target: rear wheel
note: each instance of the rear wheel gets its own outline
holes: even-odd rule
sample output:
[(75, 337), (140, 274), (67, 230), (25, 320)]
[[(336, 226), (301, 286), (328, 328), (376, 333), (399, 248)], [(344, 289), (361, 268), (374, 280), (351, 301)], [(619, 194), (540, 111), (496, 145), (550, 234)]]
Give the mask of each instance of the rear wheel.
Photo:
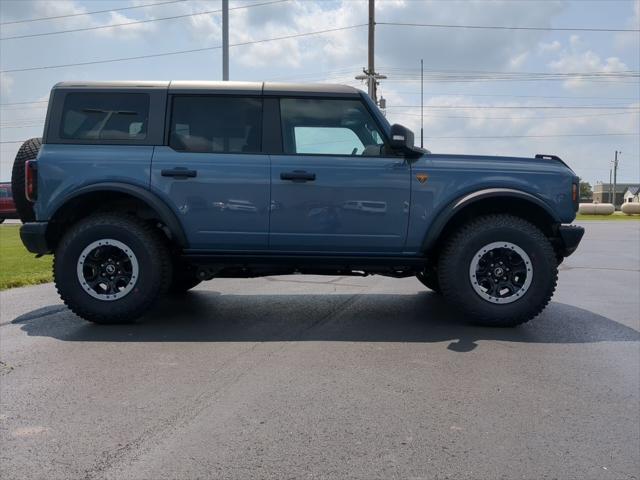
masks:
[(87, 218), (74, 225), (63, 238), (55, 251), (54, 264), (54, 280), (59, 293), (65, 304), (80, 317), (96, 323), (129, 323), (144, 314), (162, 294), (166, 292), (171, 278), (171, 264), (168, 249), (164, 240), (156, 229), (136, 217), (112, 214), (102, 214)]
[(25, 162), (31, 160), (35, 160), (38, 154), (42, 144), (42, 138), (32, 138), (24, 142), (18, 151), (15, 158), (12, 171), (12, 192), (13, 198), (18, 215), (22, 222), (30, 222), (35, 221), (35, 215), (32, 203), (26, 198), (25, 191)]
[(557, 282), (557, 261), (551, 244), (545, 235), (534, 225), (520, 218), (508, 215), (489, 215), (477, 219), (464, 226), (449, 239), (441, 255), (438, 272), (443, 294), (447, 300), (470, 316), (478, 323), (491, 326), (514, 326), (528, 321), (540, 313), (551, 299)]

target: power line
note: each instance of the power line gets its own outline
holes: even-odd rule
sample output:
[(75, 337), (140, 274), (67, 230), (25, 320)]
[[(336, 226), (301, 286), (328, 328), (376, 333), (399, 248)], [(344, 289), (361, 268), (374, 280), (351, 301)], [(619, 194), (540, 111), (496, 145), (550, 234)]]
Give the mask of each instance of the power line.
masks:
[[(61, 68), (118, 62), (175, 55), (222, 49), (221, 45), (217, 46), (207, 47), (154, 54), (142, 55), (130, 57), (125, 57), (113, 59), (99, 60), (66, 64), (52, 65), (22, 68), (12, 69), (0, 71), (0, 73), (12, 73), (41, 70)], [(355, 25), (295, 34), (252, 41), (248, 41), (229, 45), (231, 47), (243, 46), (288, 39), (315, 35), (345, 30), (357, 28), (365, 26), (366, 24)]]
[[(496, 94), (463, 93), (459, 92), (458, 93), (448, 92), (450, 93), (442, 92), (427, 92), (431, 96), (455, 96), (478, 97), (498, 97), (521, 98), (534, 98), (557, 99), (562, 99), (579, 100), (583, 99), (622, 100), (640, 100), (640, 96), (634, 97), (619, 97), (597, 96), (557, 96), (535, 95)], [(420, 95), (420, 92), (397, 91), (393, 93), (404, 95)]]
[(636, 133), (589, 133), (587, 134), (560, 134), (538, 135), (513, 135), (491, 136), (431, 136), (426, 138), (435, 139), (500, 139), (523, 138), (544, 138), (567, 137), (590, 137), (613, 136), (639, 136), (640, 134)]
[(18, 102), (4, 103), (0, 104), (0, 107), (18, 105), (36, 104), (40, 104), (44, 103), (45, 104), (49, 102), (46, 100), (42, 100), (40, 101), (28, 101)]
[[(68, 33), (89, 31), (101, 29), (114, 28), (161, 21), (178, 19), (222, 12), (221, 8), (216, 10), (212, 10), (189, 14), (185, 14), (149, 19), (121, 23), (117, 24), (103, 25), (56, 31), (32, 34), (21, 35), (5, 37), (1, 37), (0, 40), (11, 40), (47, 36)], [(228, 10), (234, 10), (245, 9), (254, 7), (271, 5), (291, 1), (289, 0), (277, 0), (269, 2), (258, 3), (230, 8)]]
[(0, 128), (6, 129), (17, 128), (29, 128), (40, 127), (40, 129), (43, 125), (43, 123), (33, 123), (35, 124), (21, 125), (0, 125)]
[[(543, 106), (499, 106), (477, 105), (478, 106), (470, 105), (427, 105), (429, 104), (423, 106), (427, 108), (446, 109), (565, 109), (569, 110), (576, 109), (602, 110), (621, 109), (638, 109), (638, 106), (602, 106), (604, 105), (596, 106), (551, 106), (547, 105)], [(392, 106), (387, 106), (387, 109), (396, 108), (421, 108), (421, 105), (396, 105)]]
[(190, 0), (171, 0), (162, 2), (147, 4), (116, 8), (105, 10), (101, 10), (54, 16), (33, 18), (3, 22), (0, 23), (0, 25), (5, 25), (27, 23), (33, 22), (66, 18), (90, 15), (95, 14), (107, 13), (151, 7), (185, 2)]
[[(536, 120), (557, 119), (580, 118), (584, 118), (608, 116), (631, 115), (640, 115), (640, 110), (637, 111), (627, 112), (606, 113), (574, 115), (562, 115), (558, 116), (554, 115), (536, 116), (510, 116), (506, 117), (484, 116), (449, 115), (442, 115), (429, 113), (428, 118), (446, 118), (469, 119), (494, 120)], [(413, 116), (420, 117), (420, 114), (407, 112), (394, 112), (389, 115), (392, 116)]]
[(400, 26), (415, 27), (446, 28), (473, 29), (509, 30), (547, 31), (566, 31), (589, 32), (631, 32), (635, 33), (640, 32), (640, 30), (636, 29), (606, 28), (576, 27), (563, 27), (559, 28), (553, 27), (533, 27), (511, 26), (497, 26), (475, 25), (432, 24), (411, 23), (393, 22), (377, 22), (378, 25)]
[[(640, 72), (636, 71), (592, 72), (570, 72), (564, 73), (542, 72), (501, 72), (479, 71), (430, 71), (425, 73), (425, 81), (432, 83), (459, 83), (492, 82), (522, 82), (545, 81), (560, 81), (577, 80), (596, 83), (610, 83), (615, 80), (618, 85), (628, 83), (637, 84), (640, 77)], [(391, 83), (406, 83), (417, 84), (420, 80), (419, 73), (414, 73), (403, 71), (395, 72), (391, 70), (387, 81)]]

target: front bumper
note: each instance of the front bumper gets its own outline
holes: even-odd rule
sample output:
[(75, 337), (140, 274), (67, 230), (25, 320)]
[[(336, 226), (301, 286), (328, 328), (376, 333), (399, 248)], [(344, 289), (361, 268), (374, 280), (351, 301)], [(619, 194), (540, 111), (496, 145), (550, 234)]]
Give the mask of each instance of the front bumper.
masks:
[(583, 227), (574, 225), (560, 225), (558, 229), (560, 244), (558, 245), (559, 253), (564, 257), (571, 255), (577, 248), (583, 236), (585, 231)]
[(48, 222), (30, 222), (22, 225), (20, 229), (20, 236), (23, 243), (28, 251), (40, 255), (50, 253), (50, 249), (47, 243), (46, 237), (46, 233), (48, 225)]

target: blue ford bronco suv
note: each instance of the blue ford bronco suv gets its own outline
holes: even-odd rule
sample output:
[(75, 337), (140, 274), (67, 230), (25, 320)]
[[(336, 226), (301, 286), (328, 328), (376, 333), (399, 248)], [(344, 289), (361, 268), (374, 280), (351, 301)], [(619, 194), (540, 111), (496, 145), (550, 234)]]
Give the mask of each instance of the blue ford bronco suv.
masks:
[(549, 154), (526, 158), (435, 154), (414, 146), (414, 133), (400, 125), (390, 125), (369, 97), (357, 89), (339, 85), (181, 81), (161, 82), (58, 83), (51, 91), (43, 137), (26, 141), (17, 153), (12, 180), (16, 203), (22, 220), (21, 237), (27, 249), (38, 255), (54, 253), (54, 281), (64, 303), (81, 318), (100, 323), (129, 322), (141, 316), (164, 294), (185, 292), (205, 279), (300, 274), (414, 276), (478, 324), (510, 327), (530, 320), (544, 309), (555, 290), (559, 263), (576, 249), (585, 230), (571, 225), (578, 205), (578, 177), (562, 160)]

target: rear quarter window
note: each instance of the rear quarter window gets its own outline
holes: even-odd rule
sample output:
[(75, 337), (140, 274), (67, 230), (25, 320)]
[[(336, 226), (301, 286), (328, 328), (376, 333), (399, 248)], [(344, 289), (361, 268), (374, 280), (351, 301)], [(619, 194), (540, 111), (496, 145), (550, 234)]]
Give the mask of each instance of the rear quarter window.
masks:
[(249, 97), (215, 96), (174, 96), (173, 101), (173, 107), (170, 130), (169, 144), (172, 149), (180, 151), (206, 153), (261, 153), (262, 121), (262, 99)]
[(149, 95), (142, 93), (68, 93), (65, 98), (59, 135), (63, 139), (96, 141), (105, 140), (142, 140), (146, 139), (149, 120)]

